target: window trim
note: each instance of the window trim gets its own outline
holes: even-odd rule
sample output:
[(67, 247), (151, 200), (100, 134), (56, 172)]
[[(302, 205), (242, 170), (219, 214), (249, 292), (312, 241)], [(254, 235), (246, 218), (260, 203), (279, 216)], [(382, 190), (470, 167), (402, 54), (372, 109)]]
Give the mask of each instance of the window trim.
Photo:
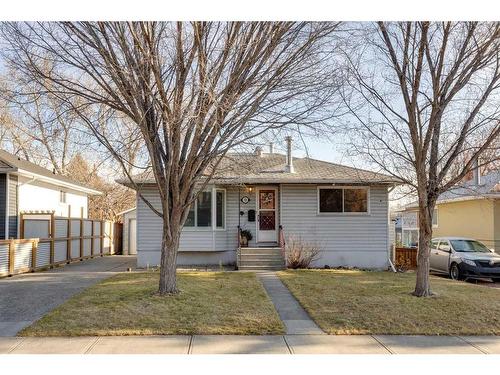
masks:
[[(316, 209), (318, 217), (319, 216), (369, 216), (371, 213), (370, 194), (370, 190), (371, 192), (370, 186), (349, 186), (317, 186), (317, 199), (316, 201), (317, 205)], [(344, 207), (345, 201), (344, 196), (344, 192), (342, 192), (342, 212), (320, 212), (320, 190), (326, 190), (329, 189), (338, 189), (342, 190), (349, 189), (362, 189), (367, 191), (367, 212), (345, 212)]]
[[(67, 192), (63, 190), (60, 190), (59, 193), (59, 203), (62, 204), (67, 204)], [(64, 198), (64, 199), (61, 198), (65, 197)]]
[[(226, 225), (226, 221), (227, 213), (226, 209), (227, 203), (227, 193), (225, 188), (218, 187), (214, 187), (213, 198), (214, 196), (213, 203), (213, 222), (214, 226), (213, 227), (215, 231), (225, 231), (227, 226)], [(217, 192), (222, 192), (223, 194), (223, 226), (218, 228), (217, 223), (217, 212), (216, 208), (217, 202), (216, 203), (217, 196)]]
[[(208, 187), (199, 192), (210, 192), (212, 201), (211, 202), (211, 226), (198, 226), (197, 223), (198, 214), (197, 206), (198, 198), (194, 202), (194, 226), (187, 226), (184, 224), (182, 231), (197, 232), (226, 231), (227, 227), (227, 193), (225, 188), (221, 187), (211, 186), (213, 187)], [(224, 215), (224, 227), (217, 227), (216, 218), (216, 196), (217, 192), (223, 192), (224, 196), (224, 203), (223, 207)]]

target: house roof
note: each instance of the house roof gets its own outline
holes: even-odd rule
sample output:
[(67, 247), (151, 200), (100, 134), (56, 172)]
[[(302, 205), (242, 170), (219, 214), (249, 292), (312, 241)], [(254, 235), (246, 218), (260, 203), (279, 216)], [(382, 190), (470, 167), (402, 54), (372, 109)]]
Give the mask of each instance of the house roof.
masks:
[(47, 169), (0, 149), (0, 173), (12, 173), (30, 176), (47, 182), (52, 184), (69, 188), (78, 191), (93, 195), (101, 194), (101, 192), (86, 186), (65, 176), (57, 174)]
[(479, 186), (475, 184), (474, 180), (470, 180), (440, 195), (438, 199), (437, 203), (443, 203), (448, 201), (463, 200), (486, 198), (500, 198), (500, 169), (489, 173), (481, 177)]
[[(479, 185), (475, 184), (474, 180), (469, 180), (441, 194), (436, 203), (443, 204), (453, 202), (482, 199), (500, 199), (500, 169), (489, 173), (481, 177), (480, 183)], [(417, 208), (418, 206), (418, 201), (413, 201), (405, 207), (405, 210)]]
[[(213, 182), (223, 184), (292, 183), (322, 183), (355, 184), (397, 184), (401, 182), (392, 176), (309, 158), (293, 158), (294, 173), (288, 172), (286, 168), (286, 155), (275, 153), (263, 153), (259, 155), (255, 153), (230, 153), (223, 158), (212, 178)], [(156, 182), (150, 171), (134, 177), (134, 181), (138, 184), (152, 184)], [(118, 182), (128, 186), (132, 184), (127, 180), (123, 179)]]

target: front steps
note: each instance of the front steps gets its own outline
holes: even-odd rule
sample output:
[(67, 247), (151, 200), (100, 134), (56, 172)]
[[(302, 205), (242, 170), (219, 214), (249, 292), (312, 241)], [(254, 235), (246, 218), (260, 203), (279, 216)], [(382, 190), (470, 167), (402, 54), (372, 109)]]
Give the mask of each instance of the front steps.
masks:
[(281, 270), (285, 268), (285, 261), (281, 252), (281, 248), (277, 247), (241, 247), (238, 263), (238, 270)]

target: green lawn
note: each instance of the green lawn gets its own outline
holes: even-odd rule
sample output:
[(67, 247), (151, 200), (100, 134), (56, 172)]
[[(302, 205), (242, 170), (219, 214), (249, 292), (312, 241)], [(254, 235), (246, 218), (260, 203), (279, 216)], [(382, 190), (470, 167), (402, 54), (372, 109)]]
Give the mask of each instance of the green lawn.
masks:
[(435, 335), (500, 335), (500, 289), (491, 288), (464, 282), (459, 282), (439, 277), (431, 277), (431, 286), (436, 295), (428, 298), (419, 298), (411, 296), (415, 282), (415, 273), (402, 273), (331, 270), (289, 270), (280, 272), (280, 277), (310, 315), (323, 330), (330, 334), (412, 334)]
[(148, 273), (123, 273), (99, 283), (69, 300), (20, 333), (21, 336), (73, 336), (96, 335), (139, 335), (162, 334), (281, 334), (285, 331), (279, 317), (261, 284), (253, 273), (221, 272), (178, 272), (178, 285), (181, 293), (175, 296), (161, 297), (155, 295), (159, 277), (158, 271)]

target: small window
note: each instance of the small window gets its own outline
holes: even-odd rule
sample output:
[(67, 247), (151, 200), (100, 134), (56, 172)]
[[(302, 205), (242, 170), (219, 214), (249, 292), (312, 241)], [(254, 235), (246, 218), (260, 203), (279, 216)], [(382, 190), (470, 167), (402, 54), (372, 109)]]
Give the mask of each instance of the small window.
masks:
[(439, 245), (438, 249), (442, 251), (449, 252), (450, 250), (450, 246), (448, 242), (446, 241), (441, 241)]
[(319, 213), (368, 213), (368, 188), (349, 188), (319, 188)]
[(342, 201), (343, 189), (320, 189), (319, 194), (320, 212), (343, 212), (342, 205)]
[(225, 225), (225, 191), (223, 190), (216, 190), (216, 227), (220, 229), (223, 229)]
[(367, 196), (367, 189), (344, 189), (344, 212), (367, 212), (367, 207), (368, 203)]
[(64, 203), (65, 205), (66, 201), (66, 192), (64, 191), (60, 191), (60, 203)]
[(199, 193), (197, 198), (191, 206), (187, 215), (184, 225), (184, 227), (191, 228), (208, 228), (208, 227), (220, 229), (225, 229), (225, 215), (226, 193), (224, 189), (210, 189)]
[(212, 205), (212, 195), (211, 191), (204, 191), (199, 194), (197, 201), (197, 227), (211, 227)]

